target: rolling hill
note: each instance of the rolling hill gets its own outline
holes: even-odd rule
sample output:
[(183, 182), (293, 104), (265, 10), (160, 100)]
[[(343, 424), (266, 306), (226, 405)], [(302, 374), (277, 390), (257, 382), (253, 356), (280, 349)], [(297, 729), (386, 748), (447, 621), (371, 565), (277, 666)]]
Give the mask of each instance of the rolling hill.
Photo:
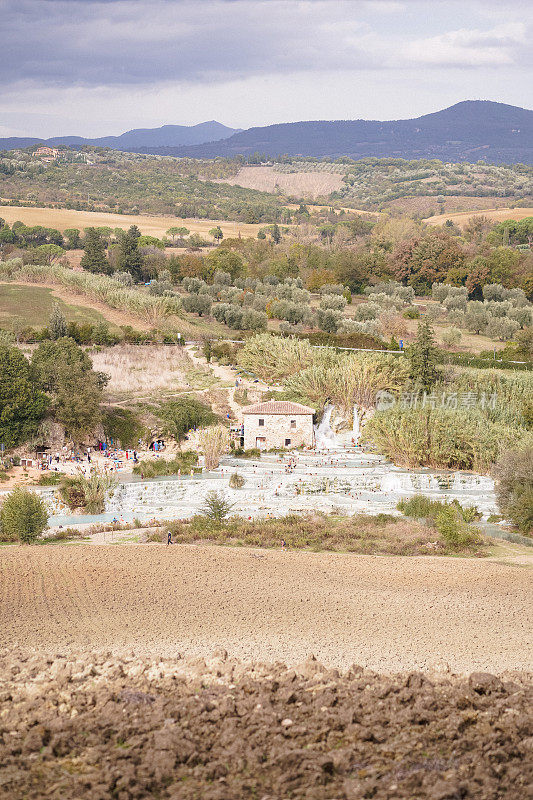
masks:
[(90, 145), (104, 147), (127, 152), (136, 152), (157, 153), (160, 148), (200, 145), (207, 142), (211, 142), (228, 137), (236, 133), (239, 129), (229, 128), (215, 121), (209, 121), (192, 126), (168, 125), (153, 129), (145, 128), (130, 130), (118, 136), (97, 137), (92, 139), (76, 136), (53, 137), (46, 140), (28, 137), (12, 137), (0, 139), (0, 149), (8, 150), (42, 144), (53, 146), (60, 145), (75, 146)]
[(273, 156), (283, 154), (322, 157), (348, 156), (355, 159), (370, 157), (390, 157), (410, 159), (433, 158), (455, 162), (475, 162), (481, 159), (491, 163), (533, 163), (533, 111), (490, 101), (465, 101), (440, 111), (409, 120), (381, 121), (352, 120), (344, 121), (312, 121), (280, 124), (252, 128), (236, 133), (221, 141), (192, 147), (168, 148), (165, 154), (199, 158), (230, 157), (240, 154), (247, 156), (257, 152)]

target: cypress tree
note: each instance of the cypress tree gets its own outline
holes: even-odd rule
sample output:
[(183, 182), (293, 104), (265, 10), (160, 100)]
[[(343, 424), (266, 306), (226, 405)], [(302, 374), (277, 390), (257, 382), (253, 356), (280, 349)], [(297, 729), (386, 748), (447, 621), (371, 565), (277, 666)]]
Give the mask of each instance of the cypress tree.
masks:
[(96, 229), (91, 227), (86, 229), (84, 241), (84, 254), (80, 263), (81, 267), (93, 273), (101, 273), (110, 274), (112, 270), (106, 256), (104, 243), (99, 233)]
[(136, 282), (142, 280), (142, 272), (144, 264), (144, 260), (142, 255), (138, 248), (138, 241), (141, 234), (137, 226), (133, 225), (129, 229), (127, 233), (122, 233), (119, 239), (117, 263), (117, 270), (129, 272), (133, 277)]
[(67, 335), (67, 320), (58, 303), (54, 303), (52, 311), (49, 318), (48, 328), (50, 333), (50, 338), (54, 340), (61, 338)]
[(430, 391), (433, 385), (439, 380), (440, 372), (437, 367), (438, 359), (438, 349), (435, 342), (434, 335), (434, 331), (428, 319), (424, 318), (419, 322), (416, 340), (408, 349), (407, 354), (410, 364), (410, 376), (412, 381), (426, 391)]

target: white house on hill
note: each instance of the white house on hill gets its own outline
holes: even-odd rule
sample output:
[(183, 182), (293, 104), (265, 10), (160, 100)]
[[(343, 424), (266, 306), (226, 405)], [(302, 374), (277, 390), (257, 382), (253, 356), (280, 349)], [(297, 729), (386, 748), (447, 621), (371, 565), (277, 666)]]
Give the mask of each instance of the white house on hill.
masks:
[(244, 421), (244, 449), (256, 448), (267, 450), (275, 448), (292, 448), (304, 446), (313, 446), (314, 442), (313, 419), (314, 409), (301, 404), (285, 401), (266, 401), (249, 406), (243, 409)]

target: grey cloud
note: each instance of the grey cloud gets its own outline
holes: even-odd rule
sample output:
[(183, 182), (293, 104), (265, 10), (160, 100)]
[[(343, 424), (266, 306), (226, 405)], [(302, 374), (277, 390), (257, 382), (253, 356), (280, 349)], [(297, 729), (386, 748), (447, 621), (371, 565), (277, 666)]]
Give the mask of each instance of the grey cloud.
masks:
[[(48, 86), (87, 86), (150, 85), (157, 82), (216, 83), (262, 74), (287, 74), (299, 71), (340, 70), (375, 70), (401, 65), (401, 48), (397, 48), (396, 65), (394, 36), (383, 31), (376, 19), (382, 20), (388, 11), (394, 17), (402, 7), (416, 5), (420, 0), (250, 0), (20, 0), (6, 0), (2, 10), (2, 59), (1, 78), (4, 86), (29, 81)], [(378, 7), (382, 11), (371, 23), (372, 11)]]

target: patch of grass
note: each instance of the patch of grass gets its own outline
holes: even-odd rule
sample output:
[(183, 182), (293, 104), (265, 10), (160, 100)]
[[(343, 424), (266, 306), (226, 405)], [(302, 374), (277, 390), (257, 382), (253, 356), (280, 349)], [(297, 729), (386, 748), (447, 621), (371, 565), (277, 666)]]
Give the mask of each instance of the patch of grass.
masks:
[(78, 540), (87, 538), (87, 533), (75, 528), (69, 527), (67, 528), (61, 529), (50, 535), (45, 537), (42, 541), (43, 543), (64, 542), (62, 541)]
[(233, 449), (232, 453), (235, 457), (247, 459), (259, 459), (261, 456), (261, 452), (258, 448), (254, 448), (244, 449), (240, 447)]
[[(33, 327), (46, 326), (55, 303), (57, 303), (68, 322), (87, 323), (94, 324), (107, 322), (104, 316), (99, 312), (87, 306), (69, 304), (54, 296), (52, 289), (43, 287), (12, 284), (0, 284), (0, 327), (11, 330), (17, 325), (29, 325)], [(109, 325), (117, 332), (116, 326)]]
[(385, 515), (378, 517), (361, 514), (350, 517), (319, 514), (298, 515), (292, 514), (278, 519), (246, 520), (238, 516), (219, 521), (200, 514), (189, 520), (177, 520), (167, 524), (166, 531), (159, 540), (166, 541), (166, 532), (170, 531), (175, 543), (211, 542), (221, 545), (279, 548), (283, 540), (289, 549), (302, 549), (316, 552), (330, 551), (385, 555), (482, 555), (484, 547), (482, 540), (473, 536), (467, 541), (456, 541), (444, 536), (432, 525)]
[[(162, 458), (156, 459), (152, 461), (143, 461), (135, 465), (133, 469), (133, 473), (147, 478), (152, 478), (162, 476), (176, 475), (180, 472), (184, 474), (190, 472), (191, 468), (194, 469), (198, 462), (198, 455), (192, 451), (186, 451), (176, 456), (173, 460), (166, 460)], [(195, 469), (196, 472), (201, 470)]]
[(37, 485), (42, 486), (55, 486), (60, 484), (62, 480), (65, 476), (64, 473), (53, 471), (47, 471), (39, 476), (39, 480), (37, 481)]
[(450, 504), (440, 501), (432, 500), (426, 496), (421, 494), (416, 494), (408, 500), (403, 499), (398, 502), (397, 507), (405, 516), (416, 518), (425, 518), (434, 520), (443, 509), (451, 506), (462, 520), (468, 523), (477, 520), (482, 517), (476, 506), (469, 506), (463, 507), (455, 498)]

